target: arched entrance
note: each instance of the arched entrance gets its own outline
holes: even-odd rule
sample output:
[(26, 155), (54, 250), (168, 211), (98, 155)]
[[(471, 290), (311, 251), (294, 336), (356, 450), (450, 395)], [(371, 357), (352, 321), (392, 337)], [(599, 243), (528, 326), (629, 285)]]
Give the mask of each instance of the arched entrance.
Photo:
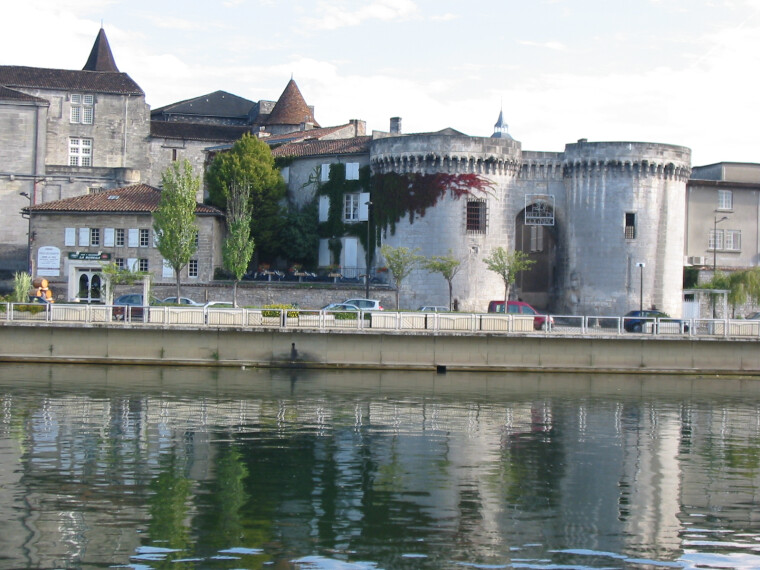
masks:
[(530, 260), (535, 262), (529, 271), (523, 271), (517, 277), (516, 284), (519, 296), (526, 302), (541, 310), (547, 310), (552, 306), (554, 287), (557, 243), (557, 232), (554, 223), (554, 210), (546, 201), (538, 200), (528, 204), (524, 210), (519, 213), (515, 221), (516, 237), (515, 249), (524, 252)]
[(77, 298), (82, 302), (100, 302), (102, 293), (102, 278), (100, 270), (77, 270), (78, 279)]

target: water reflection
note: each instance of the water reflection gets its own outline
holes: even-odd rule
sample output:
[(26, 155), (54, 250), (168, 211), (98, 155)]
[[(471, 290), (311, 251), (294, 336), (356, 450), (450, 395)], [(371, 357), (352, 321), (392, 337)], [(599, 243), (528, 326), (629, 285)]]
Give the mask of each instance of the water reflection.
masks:
[(565, 375), (513, 375), (287, 371), (128, 367), (26, 366), (3, 366), (0, 379), (0, 567), (128, 566), (138, 568), (743, 568), (760, 567), (760, 518), (755, 512), (760, 470), (759, 382), (749, 379)]

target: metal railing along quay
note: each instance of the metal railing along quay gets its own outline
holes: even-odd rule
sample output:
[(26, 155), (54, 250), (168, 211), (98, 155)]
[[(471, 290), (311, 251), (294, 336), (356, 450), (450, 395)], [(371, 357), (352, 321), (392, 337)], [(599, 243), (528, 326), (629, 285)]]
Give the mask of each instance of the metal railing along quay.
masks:
[(136, 307), (113, 306), (93, 304), (25, 304), (3, 303), (0, 307), (0, 322), (81, 324), (98, 324), (117, 327), (127, 324), (147, 326), (176, 326), (259, 328), (291, 330), (349, 330), (404, 331), (416, 333), (472, 333), (607, 336), (613, 335), (628, 336), (756, 338), (760, 338), (760, 320), (728, 319), (693, 319), (683, 320), (668, 318), (647, 319), (615, 316), (534, 315), (479, 313), (435, 313), (379, 311), (353, 312), (294, 309), (160, 306)]

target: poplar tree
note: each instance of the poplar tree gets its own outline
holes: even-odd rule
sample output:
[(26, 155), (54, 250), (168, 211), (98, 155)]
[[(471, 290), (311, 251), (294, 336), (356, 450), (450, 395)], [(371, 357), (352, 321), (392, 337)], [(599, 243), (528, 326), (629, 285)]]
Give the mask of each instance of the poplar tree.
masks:
[(418, 254), (419, 248), (412, 250), (403, 246), (399, 247), (392, 247), (388, 245), (382, 245), (381, 251), (387, 266), (394, 279), (396, 287), (396, 310), (399, 311), (400, 290), (404, 279), (420, 264), (424, 257)]
[(237, 308), (237, 290), (239, 282), (247, 271), (254, 250), (255, 244), (251, 234), (251, 208), (250, 199), (251, 187), (249, 181), (245, 180), (240, 183), (234, 182), (228, 186), (226, 194), (226, 219), (228, 234), (223, 246), (223, 259), (225, 268), (234, 275), (233, 291), (233, 306)]
[(515, 281), (518, 273), (529, 269), (536, 261), (530, 260), (525, 252), (517, 250), (509, 252), (502, 247), (498, 247), (493, 250), (489, 256), (483, 259), (489, 270), (495, 272), (502, 278), (505, 287), (504, 308), (505, 314), (507, 311), (507, 303), (511, 286)]
[(196, 198), (200, 185), (200, 178), (193, 175), (191, 163), (186, 159), (180, 162), (174, 162), (162, 175), (162, 189), (158, 208), (153, 214), (153, 226), (156, 238), (156, 246), (158, 250), (174, 271), (176, 279), (176, 298), (180, 299), (181, 272), (196, 251), (198, 230), (195, 211), (197, 206)]

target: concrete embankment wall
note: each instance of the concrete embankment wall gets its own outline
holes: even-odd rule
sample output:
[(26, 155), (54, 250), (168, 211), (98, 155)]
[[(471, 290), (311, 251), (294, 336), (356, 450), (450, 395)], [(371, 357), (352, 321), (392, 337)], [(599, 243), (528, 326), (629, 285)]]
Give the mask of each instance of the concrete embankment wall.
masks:
[(570, 371), (760, 375), (760, 343), (755, 340), (736, 340), (618, 336), (603, 337), (557, 336), (538, 334), (512, 335), (490, 334), (444, 335), (359, 331), (321, 332), (207, 328), (162, 328), (151, 326), (76, 326), (3, 323), (0, 327), (0, 362), (118, 363), (160, 365), (247, 366), (423, 370), (542, 371)]

